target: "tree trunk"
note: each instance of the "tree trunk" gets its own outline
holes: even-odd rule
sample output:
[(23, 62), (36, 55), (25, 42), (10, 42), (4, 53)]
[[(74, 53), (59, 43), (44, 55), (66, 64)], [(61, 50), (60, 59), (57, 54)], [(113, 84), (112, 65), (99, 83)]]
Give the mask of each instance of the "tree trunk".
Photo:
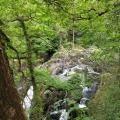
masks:
[(74, 49), (75, 40), (75, 36), (74, 27), (73, 30), (73, 39), (72, 48)]
[(72, 47), (74, 50), (75, 40), (75, 32), (74, 28), (75, 20), (74, 21), (75, 15), (74, 17), (75, 11), (75, 5), (74, 0), (73, 1), (73, 14), (72, 27), (73, 30), (71, 31), (73, 32), (72, 35), (73, 35), (72, 38)]
[(26, 41), (27, 51), (27, 57), (28, 67), (30, 74), (32, 84), (35, 90), (36, 86), (34, 73), (34, 70), (32, 62), (32, 51), (31, 42), (28, 36), (26, 27), (23, 19), (21, 18), (20, 17), (19, 21), (23, 30), (23, 33)]
[(14, 85), (14, 83), (12, 75), (10, 71), (10, 69), (8, 59), (6, 54), (5, 53), (5, 43), (6, 37), (0, 29), (0, 120), (27, 120), (22, 107), (20, 98), (18, 93)]

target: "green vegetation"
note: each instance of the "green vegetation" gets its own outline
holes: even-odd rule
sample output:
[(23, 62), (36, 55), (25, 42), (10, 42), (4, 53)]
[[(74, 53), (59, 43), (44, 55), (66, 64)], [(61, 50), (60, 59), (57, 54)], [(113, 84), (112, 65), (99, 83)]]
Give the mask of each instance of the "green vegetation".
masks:
[(51, 74), (49, 71), (50, 70), (37, 68), (35, 70), (36, 82), (38, 86), (42, 85), (43, 83), (46, 87), (46, 89), (50, 87), (54, 87), (60, 89), (66, 90), (70, 88), (69, 87), (66, 81), (59, 80), (56, 76), (56, 78), (53, 76)]
[[(46, 117), (44, 109), (45, 107), (45, 102), (43, 99), (43, 95), (44, 91), (48, 89), (53, 88), (64, 93), (68, 92), (69, 106), (75, 105), (82, 97), (82, 87), (80, 86), (82, 81), (85, 80), (86, 86), (90, 87), (94, 80), (100, 82), (97, 93), (92, 98), (88, 106), (88, 110), (74, 109), (77, 114), (77, 118), (71, 118), (71, 120), (120, 120), (120, 38), (120, 1), (118, 0), (0, 0), (0, 46), (1, 46), (5, 43), (5, 50), (7, 54), (10, 65), (11, 71), (11, 79), (13, 76), (16, 86), (20, 86), (22, 82), (22, 88), (24, 88), (24, 84), (28, 82), (34, 87), (34, 97), (32, 102), (32, 106), (30, 110), (30, 120), (40, 120)], [(67, 63), (70, 64), (90, 64), (94, 70), (100, 73), (101, 78), (94, 76), (83, 73), (83, 72), (75, 74), (67, 81), (60, 80), (59, 78), (52, 75), (52, 70), (49, 69), (49, 65), (54, 62), (56, 66), (52, 65), (53, 69), (61, 69), (61, 73), (65, 67), (65, 63), (68, 59), (65, 59), (69, 56), (73, 56), (69, 58), (74, 63)], [(95, 52), (89, 53), (83, 52), (89, 48)], [(38, 67), (46, 64), (45, 61), (49, 64), (46, 68)], [(75, 53), (79, 56), (74, 59), (73, 59), (74, 55)], [(1, 52), (2, 47), (0, 49), (0, 55), (6, 54)], [(62, 68), (59, 67), (59, 64), (63, 64)], [(62, 62), (60, 63), (59, 59), (62, 59)], [(3, 67), (0, 66), (1, 71)], [(56, 97), (52, 99), (57, 100)], [(2, 42), (5, 38), (5, 42)], [(74, 62), (76, 59), (78, 62)]]
[(115, 78), (117, 77), (109, 73), (104, 73), (101, 77), (101, 84), (98, 92), (97, 93), (95, 97), (90, 103), (91, 112), (95, 119), (99, 120), (103, 119), (106, 120), (119, 120), (120, 118), (120, 112), (119, 114), (120, 107), (120, 103), (119, 98), (120, 100), (119, 93), (120, 95), (119, 91), (120, 87), (119, 84), (120, 84), (118, 79)]

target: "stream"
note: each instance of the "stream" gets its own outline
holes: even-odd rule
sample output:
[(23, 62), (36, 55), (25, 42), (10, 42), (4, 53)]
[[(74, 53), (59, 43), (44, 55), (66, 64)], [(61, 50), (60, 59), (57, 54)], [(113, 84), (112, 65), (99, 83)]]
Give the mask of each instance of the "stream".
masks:
[[(86, 86), (85, 75), (85, 74), (89, 74), (94, 76), (95, 75), (99, 76), (100, 73), (97, 72), (89, 65), (81, 63), (76, 63), (76, 66), (75, 64), (71, 67), (67, 67), (63, 68), (62, 72), (58, 72), (58, 73), (53, 72), (53, 76), (57, 77), (64, 81), (68, 81), (72, 76), (73, 75), (76, 73), (80, 74), (82, 73), (84, 74), (80, 85), (82, 89), (82, 99), (81, 97), (78, 105), (79, 110), (80, 109), (87, 108), (87, 104), (86, 103), (90, 101), (91, 97), (96, 93), (98, 86), (98, 82), (94, 80), (90, 87)], [(65, 107), (61, 109), (59, 109), (56, 107), (56, 104), (52, 105), (57, 108), (57, 109), (54, 110), (49, 113), (52, 119), (53, 120), (68, 120), (69, 114), (68, 110)], [(27, 94), (24, 99), (23, 105), (24, 106), (22, 107), (28, 111), (30, 109), (32, 100), (33, 98), (33, 86), (30, 86), (30, 87), (27, 92)], [(65, 99), (60, 103), (61, 100), (57, 102), (61, 105), (64, 103), (66, 103), (66, 99)], [(89, 51), (85, 51), (87, 52), (83, 54), (85, 54)], [(46, 118), (43, 120), (47, 120), (47, 118)], [(83, 57), (82, 59), (84, 59)]]
[[(87, 105), (86, 104), (96, 92), (97, 91), (98, 83), (97, 81), (93, 81), (92, 85), (90, 86), (92, 87), (87, 87), (85, 83), (85, 79), (84, 77), (86, 76), (83, 76), (83, 78), (81, 82), (81, 85), (80, 85), (82, 88), (82, 98), (81, 98), (78, 106), (80, 109), (87, 108)], [(87, 65), (81, 64), (82, 65), (77, 65), (72, 67), (72, 68), (65, 69), (62, 71), (64, 72), (58, 75), (57, 76), (62, 80), (69, 80), (73, 74), (78, 73), (85, 72), (86, 70), (88, 75), (89, 74), (99, 75), (99, 73), (94, 71), (95, 70), (91, 69), (93, 68)], [(63, 110), (59, 110), (51, 113), (52, 119), (52, 120), (68, 120), (69, 114), (66, 109), (61, 109)], [(56, 118), (54, 119), (54, 118), (57, 114), (61, 114), (60, 113), (62, 114), (58, 117), (60, 118)]]
[[(89, 87), (85, 86), (85, 82), (84, 77), (83, 79), (80, 86), (82, 87), (82, 98), (81, 98), (78, 106), (81, 110), (82, 109), (87, 107), (86, 103), (90, 100), (91, 96), (95, 94), (97, 89), (98, 83), (95, 81), (94, 80), (91, 86), (92, 87)], [(76, 73), (76, 71), (79, 72), (81, 72), (85, 70), (86, 69), (87, 69), (89, 74), (97, 74), (97, 75), (100, 73), (94, 72), (94, 71), (91, 67), (83, 65), (77, 65), (71, 68), (67, 69), (66, 69), (62, 72), (64, 73), (59, 74), (58, 77), (62, 80), (68, 80), (70, 79), (72, 75)], [(52, 119), (53, 120), (68, 120), (69, 113), (68, 113), (66, 109), (61, 109), (50, 113), (50, 115)], [(30, 87), (27, 92), (27, 94), (24, 99), (23, 106), (24, 109), (28, 111), (30, 109), (32, 100), (33, 98), (33, 86), (30, 86)], [(66, 102), (65, 101), (64, 99), (62, 103)]]
[(30, 86), (25, 97), (24, 96), (23, 105), (24, 110), (25, 108), (26, 114), (28, 117), (29, 119), (29, 110), (32, 104), (33, 94), (33, 86)]

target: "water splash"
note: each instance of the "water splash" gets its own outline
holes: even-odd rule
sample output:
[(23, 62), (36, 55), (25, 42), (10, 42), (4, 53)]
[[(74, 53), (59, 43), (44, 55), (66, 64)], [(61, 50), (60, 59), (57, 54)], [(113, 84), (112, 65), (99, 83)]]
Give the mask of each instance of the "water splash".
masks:
[(68, 114), (65, 109), (61, 111), (61, 115), (59, 120), (68, 120)]

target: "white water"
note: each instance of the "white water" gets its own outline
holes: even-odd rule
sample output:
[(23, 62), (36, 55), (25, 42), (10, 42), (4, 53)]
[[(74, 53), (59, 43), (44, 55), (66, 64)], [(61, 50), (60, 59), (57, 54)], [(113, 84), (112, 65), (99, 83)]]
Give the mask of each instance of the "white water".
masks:
[(57, 76), (62, 80), (69, 80), (73, 74), (74, 75), (76, 73), (81, 73), (86, 67), (86, 65), (82, 64), (78, 65), (77, 65), (71, 68), (65, 69), (64, 70), (62, 74), (56, 75)]
[(83, 108), (88, 107), (84, 104), (79, 104), (79, 108)]
[(55, 111), (49, 114), (53, 115), (61, 113), (59, 120), (68, 120), (68, 111), (67, 113), (66, 109), (61, 109), (63, 110)]
[(86, 101), (90, 100), (88, 98), (84, 98), (84, 96), (80, 101), (79, 108), (83, 108), (88, 107), (86, 105)]
[(58, 75), (58, 77), (62, 80), (67, 80), (71, 77), (68, 76), (69, 70), (67, 69), (65, 69), (62, 74)]
[[(62, 74), (59, 75), (59, 77), (63, 80), (69, 80), (73, 74), (77, 73), (81, 73), (85, 70), (87, 69), (87, 72), (90, 74), (95, 74), (99, 75), (99, 73), (95, 72), (92, 67), (84, 64), (79, 64), (81, 65), (77, 65), (71, 68), (65, 69)], [(85, 82), (85, 78), (84, 74), (81, 75), (82, 79), (81, 83), (80, 87), (81, 86), (83, 90), (82, 91), (82, 96), (83, 96), (80, 101), (79, 107), (80, 109), (88, 107), (86, 105), (86, 103), (89, 99), (91, 95), (91, 92), (94, 92), (96, 89), (96, 85), (93, 84), (92, 88), (90, 88), (86, 87)], [(65, 113), (60, 116), (66, 117), (65, 116), (67, 115), (64, 115), (66, 113), (62, 112)], [(65, 120), (67, 120), (63, 118), (63, 119), (62, 118), (62, 117), (60, 117), (61, 119), (59, 120)]]
[[(88, 74), (95, 75), (99, 75), (100, 73), (94, 71), (94, 70), (91, 66), (84, 64), (80, 63), (82, 64), (76, 65), (73, 67), (69, 68), (65, 68), (62, 73), (55, 75), (58, 77), (62, 80), (69, 80), (72, 76), (73, 74), (77, 73), (81, 75), (82, 76), (80, 76), (82, 80), (81, 81), (80, 85), (78, 85), (82, 87), (82, 99), (81, 97), (80, 102), (78, 106), (80, 109), (87, 108), (87, 101), (89, 101), (91, 97), (91, 96), (94, 92), (95, 95), (97, 88), (97, 82), (94, 82), (91, 87), (87, 87), (85, 83), (86, 83), (85, 78), (86, 80), (85, 76), (86, 78), (86, 73)], [(53, 115), (55, 115), (61, 113), (60, 118), (59, 116), (59, 120), (68, 120), (68, 112), (66, 112), (66, 109), (62, 109), (64, 110), (57, 110), (51, 113)], [(83, 57), (82, 59), (84, 59)]]
[(62, 109), (61, 115), (59, 120), (68, 120), (68, 114), (65, 109), (63, 111)]
[(23, 106), (24, 109), (29, 110), (30, 109), (33, 97), (33, 86), (30, 86), (29, 91), (28, 89), (27, 94), (24, 99)]

